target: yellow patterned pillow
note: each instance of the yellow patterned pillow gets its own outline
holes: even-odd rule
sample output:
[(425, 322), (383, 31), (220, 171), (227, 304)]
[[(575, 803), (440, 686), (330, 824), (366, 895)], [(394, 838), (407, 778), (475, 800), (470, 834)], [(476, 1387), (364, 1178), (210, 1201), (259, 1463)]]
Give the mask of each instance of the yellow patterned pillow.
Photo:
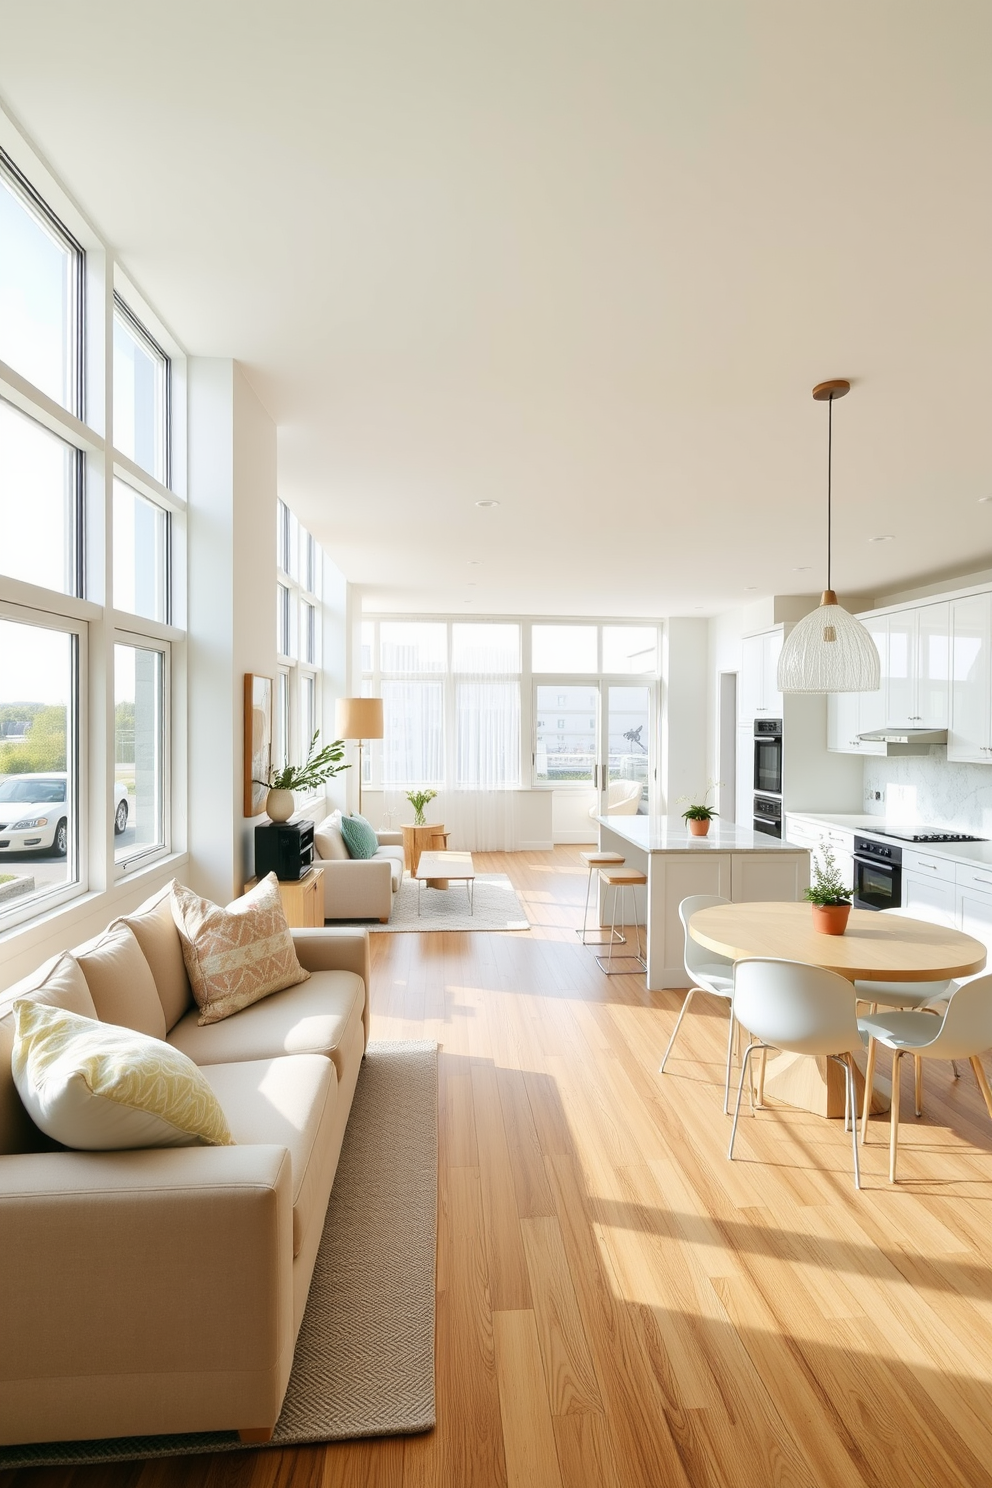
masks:
[(13, 1077), (23, 1104), (38, 1128), (66, 1147), (88, 1150), (112, 1150), (163, 1146), (230, 1145), (233, 1141), (220, 1105), (202, 1073), (189, 1058), (165, 1042), (137, 1032), (27, 1000), (14, 1002), (15, 1036), (11, 1062)]
[(282, 906), (275, 874), (271, 872), (245, 895), (223, 908), (177, 883), (173, 884), (173, 906), (187, 970), (200, 1013), (200, 1026), (220, 1021), (266, 996), (310, 978), (300, 964)]

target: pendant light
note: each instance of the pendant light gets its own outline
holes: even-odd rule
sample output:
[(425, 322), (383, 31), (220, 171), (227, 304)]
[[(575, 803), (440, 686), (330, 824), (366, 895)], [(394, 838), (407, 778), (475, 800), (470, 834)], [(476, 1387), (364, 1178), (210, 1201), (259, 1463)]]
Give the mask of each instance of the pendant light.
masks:
[(874, 641), (863, 625), (838, 604), (837, 597), (831, 586), (832, 456), (832, 403), (849, 392), (850, 384), (845, 380), (832, 380), (817, 385), (812, 392), (814, 400), (828, 402), (827, 521), (827, 586), (822, 595), (820, 606), (801, 620), (786, 638), (780, 656), (777, 673), (778, 690), (783, 693), (871, 692), (880, 688), (880, 657)]

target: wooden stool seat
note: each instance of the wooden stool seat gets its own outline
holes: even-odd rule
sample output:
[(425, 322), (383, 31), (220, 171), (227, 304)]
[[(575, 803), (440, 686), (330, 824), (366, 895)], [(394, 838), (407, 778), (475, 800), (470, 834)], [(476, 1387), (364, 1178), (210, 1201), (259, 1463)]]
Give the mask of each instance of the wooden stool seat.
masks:
[[(582, 944), (602, 945), (608, 942), (603, 939), (592, 941), (588, 940), (589, 931), (588, 920), (589, 908), (594, 872), (597, 868), (607, 865), (620, 866), (626, 861), (622, 854), (611, 851), (594, 850), (580, 852), (580, 858), (588, 865), (588, 875), (582, 926), (575, 932), (580, 935)], [(624, 936), (611, 932), (611, 942), (624, 943)]]
[(600, 868), (599, 876), (601, 881), (608, 886), (646, 885), (648, 880), (645, 874), (634, 868), (618, 867), (611, 867), (607, 868)]

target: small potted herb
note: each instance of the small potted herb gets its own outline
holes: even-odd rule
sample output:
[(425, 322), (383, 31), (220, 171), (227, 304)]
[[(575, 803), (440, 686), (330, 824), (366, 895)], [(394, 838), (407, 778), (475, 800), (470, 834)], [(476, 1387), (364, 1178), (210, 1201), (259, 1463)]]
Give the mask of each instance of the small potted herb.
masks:
[[(712, 783), (707, 786), (703, 804), (690, 803), (682, 815), (691, 835), (700, 836), (707, 836), (709, 829), (710, 821), (718, 816), (717, 812), (706, 805), (705, 801), (713, 787)], [(679, 801), (687, 801), (688, 797), (679, 797)]]
[(431, 789), (408, 792), (406, 798), (413, 807), (415, 811), (414, 825), (419, 826), (426, 824), (424, 813), (424, 807), (437, 797), (437, 792)]
[(265, 809), (272, 822), (284, 822), (289, 820), (295, 810), (294, 791), (311, 791), (351, 766), (341, 762), (346, 746), (343, 740), (335, 741), (318, 750), (319, 729), (312, 736), (306, 760), (301, 767), (286, 765), (281, 770), (274, 767), (269, 780), (254, 782), (268, 787)]
[(805, 897), (812, 905), (813, 928), (816, 932), (833, 935), (842, 935), (846, 929), (851, 909), (850, 899), (853, 891), (844, 884), (840, 876), (832, 849), (828, 845), (820, 848), (820, 858), (814, 856), (812, 862), (812, 882), (805, 892)]

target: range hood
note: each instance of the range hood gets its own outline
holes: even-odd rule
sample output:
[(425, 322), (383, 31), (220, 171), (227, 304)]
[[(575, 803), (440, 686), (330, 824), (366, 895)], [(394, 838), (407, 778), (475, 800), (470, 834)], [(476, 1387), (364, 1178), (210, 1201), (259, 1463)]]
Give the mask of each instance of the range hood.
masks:
[(863, 742), (882, 743), (886, 744), (886, 756), (907, 756), (927, 754), (931, 745), (947, 745), (947, 729), (939, 729), (887, 727), (862, 733), (858, 736)]

